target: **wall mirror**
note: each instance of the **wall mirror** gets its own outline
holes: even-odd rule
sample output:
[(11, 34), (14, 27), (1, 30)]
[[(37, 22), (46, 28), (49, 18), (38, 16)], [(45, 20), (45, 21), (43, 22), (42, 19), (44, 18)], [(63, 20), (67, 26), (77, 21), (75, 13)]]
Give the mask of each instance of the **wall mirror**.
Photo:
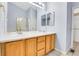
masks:
[(37, 27), (36, 25), (37, 19), (36, 20), (37, 16), (36, 18), (37, 12), (36, 13), (37, 9), (36, 10), (37, 7), (27, 2), (8, 2), (8, 5), (7, 10), (8, 8), (7, 17), (8, 18), (7, 25), (7, 30), (8, 32), (12, 32), (23, 31), (21, 32), (26, 31), (35, 31)]
[(46, 15), (42, 15), (41, 18), (42, 21), (41, 22), (42, 26), (46, 26)]
[(52, 12), (48, 12), (45, 14), (41, 16), (41, 25), (44, 26), (54, 26), (55, 24), (55, 12), (54, 11)]

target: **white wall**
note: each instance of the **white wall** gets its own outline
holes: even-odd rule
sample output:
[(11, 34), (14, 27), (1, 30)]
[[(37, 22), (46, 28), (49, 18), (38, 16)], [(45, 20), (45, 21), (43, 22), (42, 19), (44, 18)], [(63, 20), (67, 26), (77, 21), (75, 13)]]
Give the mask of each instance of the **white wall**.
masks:
[(65, 52), (66, 50), (66, 32), (67, 26), (66, 28), (67, 22), (67, 3), (57, 3), (56, 6), (56, 18), (55, 16), (56, 20), (56, 31), (57, 37), (56, 48), (60, 50)]
[(66, 32), (67, 30), (66, 35), (66, 48), (67, 52), (70, 48), (73, 48), (71, 47), (72, 39), (71, 37), (72, 33), (72, 4), (73, 3), (69, 2), (67, 4), (67, 23), (66, 28), (67, 26)]

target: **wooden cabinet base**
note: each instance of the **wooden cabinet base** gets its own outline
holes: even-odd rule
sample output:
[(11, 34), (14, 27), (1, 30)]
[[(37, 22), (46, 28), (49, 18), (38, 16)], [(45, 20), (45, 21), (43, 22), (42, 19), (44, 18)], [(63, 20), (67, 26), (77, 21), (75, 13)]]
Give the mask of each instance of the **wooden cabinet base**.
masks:
[(37, 42), (37, 56), (41, 56), (45, 55), (45, 36), (40, 36), (42, 37), (38, 37)]
[(47, 35), (49, 36), (46, 36), (46, 54), (50, 52), (51, 50), (51, 35)]
[(43, 49), (37, 52), (37, 56), (44, 56), (45, 54), (45, 49)]
[(45, 56), (52, 52), (53, 51), (55, 50), (53, 49), (47, 53), (45, 53)]
[(26, 51), (26, 56), (36, 56), (36, 38), (34, 38), (26, 40), (26, 49), (25, 47)]
[(50, 34), (52, 35), (47, 35), (36, 37), (23, 40), (15, 41), (3, 43), (0, 43), (0, 56), (44, 56), (48, 54), (49, 53), (54, 50), (55, 46), (55, 36), (57, 35), (54, 34)]
[(8, 56), (25, 56), (25, 48), (24, 50), (25, 46), (25, 41), (16, 41), (18, 42), (13, 42), (5, 43), (5, 55)]
[(5, 45), (6, 44), (2, 43), (0, 45), (0, 56), (5, 56)]

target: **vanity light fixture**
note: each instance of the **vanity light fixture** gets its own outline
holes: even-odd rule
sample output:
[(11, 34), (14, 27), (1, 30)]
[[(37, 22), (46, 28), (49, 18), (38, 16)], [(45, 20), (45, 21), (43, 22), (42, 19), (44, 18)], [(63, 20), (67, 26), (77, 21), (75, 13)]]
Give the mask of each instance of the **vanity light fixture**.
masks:
[(28, 2), (31, 4), (39, 8), (40, 8), (44, 9), (45, 5), (44, 7), (44, 3), (40, 2)]

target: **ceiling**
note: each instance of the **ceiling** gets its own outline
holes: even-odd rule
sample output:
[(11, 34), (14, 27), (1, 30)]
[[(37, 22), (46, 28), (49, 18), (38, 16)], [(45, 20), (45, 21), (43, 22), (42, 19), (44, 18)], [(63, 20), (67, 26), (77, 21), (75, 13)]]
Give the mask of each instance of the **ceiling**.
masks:
[(31, 4), (27, 2), (11, 2), (22, 9), (27, 11), (29, 8), (33, 8), (36, 9), (36, 7)]

